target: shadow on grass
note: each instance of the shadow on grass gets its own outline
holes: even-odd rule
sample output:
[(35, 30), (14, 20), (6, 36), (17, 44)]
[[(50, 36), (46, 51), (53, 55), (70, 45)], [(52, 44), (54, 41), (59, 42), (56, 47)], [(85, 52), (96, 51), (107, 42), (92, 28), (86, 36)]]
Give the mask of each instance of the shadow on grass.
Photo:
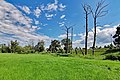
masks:
[(119, 52), (120, 54), (120, 49), (110, 49), (108, 50), (107, 50), (102, 54), (101, 55), (109, 54), (113, 54)]

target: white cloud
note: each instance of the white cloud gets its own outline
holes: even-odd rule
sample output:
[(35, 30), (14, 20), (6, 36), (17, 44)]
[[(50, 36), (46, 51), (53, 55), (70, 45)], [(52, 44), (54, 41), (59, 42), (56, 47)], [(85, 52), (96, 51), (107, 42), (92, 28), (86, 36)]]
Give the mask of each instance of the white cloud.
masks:
[[(45, 15), (46, 18), (47, 16), (47, 20), (51, 20), (52, 18), (53, 17), (57, 15), (56, 13), (59, 9), (59, 11), (64, 11), (64, 10), (66, 7), (66, 5), (61, 4), (63, 3), (59, 4), (58, 0), (54, 0), (54, 1), (55, 2), (51, 3), (46, 4), (48, 5), (42, 4), (38, 7), (36, 7), (35, 11), (34, 9), (34, 14), (38, 19), (41, 14)], [(63, 17), (64, 19), (65, 15), (64, 14), (61, 18)], [(66, 20), (66, 19), (65, 18), (65, 20)]]
[(42, 29), (40, 27), (36, 26), (32, 26), (33, 31), (40, 29)]
[(58, 7), (57, 5), (53, 3), (54, 4), (47, 4), (46, 8), (44, 9), (50, 11), (56, 10), (54, 11), (56, 11)]
[(25, 43), (25, 41), (29, 41), (30, 39), (37, 40), (44, 40), (48, 41), (52, 38), (49, 38), (48, 36), (36, 34), (34, 31), (37, 29), (39, 29), (41, 28), (33, 25), (32, 26), (33, 20), (28, 17), (24, 15), (13, 5), (5, 1), (1, 1), (0, 4), (0, 34), (1, 34), (0, 38), (1, 36), (0, 41), (2, 43), (7, 42), (11, 40), (17, 40), (23, 43)]
[(83, 40), (77, 40), (73, 41), (73, 48), (78, 47), (83, 47), (84, 45), (85, 44), (81, 44), (79, 43)]
[(55, 4), (58, 4), (58, 0), (55, 0)]
[(43, 24), (43, 26), (47, 26), (49, 24)]
[(59, 5), (59, 9), (60, 11), (64, 11), (64, 10), (66, 7), (67, 6), (62, 4), (62, 3), (60, 4)]
[(21, 7), (20, 5), (19, 8), (20, 8), (25, 12), (28, 14), (32, 13), (31, 12), (30, 8), (26, 6)]
[(39, 17), (40, 16), (42, 11), (41, 10), (39, 7), (36, 7), (35, 11), (34, 9), (34, 14), (38, 19)]
[(65, 22), (60, 22), (58, 23), (60, 27), (64, 26), (65, 24)]
[(51, 20), (54, 15), (52, 14), (50, 14), (46, 13), (45, 16), (47, 19), (47, 20)]
[(54, 3), (51, 3), (47, 4), (47, 7), (46, 5), (45, 10), (52, 11), (56, 11), (58, 8), (58, 0), (55, 0)]
[(66, 5), (61, 4), (63, 3), (59, 4), (57, 3), (59, 3), (58, 0), (55, 0), (54, 3), (48, 3), (47, 6), (41, 5), (41, 8), (43, 11), (46, 10), (49, 12), (60, 10), (58, 11), (64, 11), (64, 10), (66, 7)]
[(36, 25), (40, 24), (40, 22), (36, 20), (34, 20), (34, 21)]
[(41, 6), (40, 4), (40, 8), (43, 12), (45, 9), (45, 5), (43, 3)]
[(111, 26), (107, 24), (105, 25), (103, 26), (105, 27), (109, 27)]
[(65, 15), (63, 15), (59, 18), (61, 19), (65, 18)]
[[(29, 39), (38, 40), (44, 40), (48, 43), (51, 39), (50, 37), (43, 35), (41, 35), (34, 32), (37, 30), (42, 28), (37, 26), (36, 25), (40, 24), (44, 26), (46, 26), (49, 24), (42, 24), (41, 22), (34, 19), (32, 19), (24, 14), (20, 11), (13, 5), (12, 4), (7, 2), (4, 0), (3, 1), (1, 0), (0, 5), (0, 35), (1, 39), (0, 37), (0, 42), (4, 43), (4, 42), (6, 43), (10, 41), (11, 40), (18, 40), (19, 42), (24, 44), (25, 42), (31, 40)], [(23, 7), (17, 6), (21, 9), (28, 14), (32, 14), (36, 16), (36, 18), (39, 18), (43, 11), (44, 14), (45, 12), (45, 16), (48, 20), (52, 20), (51, 19), (58, 14), (55, 13), (54, 15), (53, 12), (58, 10), (63, 11), (66, 6), (62, 4), (59, 4), (58, 0), (55, 0), (54, 3), (49, 3), (45, 6), (44, 4), (38, 7), (36, 7), (36, 9), (32, 12), (28, 6), (21, 6)], [(64, 22), (62, 22), (61, 25), (64, 25)], [(34, 23), (35, 25), (32, 24)], [(4, 35), (6, 34), (7, 36)]]
[[(97, 28), (97, 37), (96, 41), (97, 39), (96, 44), (98, 46), (102, 46), (108, 44), (109, 44), (113, 41), (111, 40), (113, 35), (114, 35), (116, 31), (116, 27), (119, 25), (108, 28), (103, 28), (103, 29), (100, 27)], [(77, 43), (79, 41), (79, 45), (84, 45), (81, 47), (84, 47), (85, 38), (85, 34), (81, 33), (83, 34), (79, 34), (80, 38), (81, 39), (74, 42)], [(89, 32), (88, 37), (88, 47), (91, 47), (93, 43), (93, 32), (91, 32), (93, 31)], [(111, 35), (112, 35), (112, 36), (111, 37)]]
[[(63, 35), (59, 35), (58, 38), (62, 38), (63, 39), (67, 37), (67, 35), (65, 34), (61, 34)], [(69, 33), (68, 36), (71, 37), (71, 33)], [(73, 37), (77, 36), (75, 35), (77, 34), (73, 34)]]
[(47, 13), (44, 15), (48, 18), (54, 17), (53, 16), (53, 14), (49, 14)]

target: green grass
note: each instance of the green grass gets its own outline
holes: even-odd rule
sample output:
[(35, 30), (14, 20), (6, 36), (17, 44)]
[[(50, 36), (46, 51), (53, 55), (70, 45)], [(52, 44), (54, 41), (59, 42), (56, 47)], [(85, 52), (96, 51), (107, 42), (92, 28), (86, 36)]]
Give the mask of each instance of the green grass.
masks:
[(120, 62), (112, 61), (95, 60), (89, 59), (84, 59), (72, 57), (55, 57), (50, 55), (32, 54), (0, 54), (0, 80), (120, 80)]

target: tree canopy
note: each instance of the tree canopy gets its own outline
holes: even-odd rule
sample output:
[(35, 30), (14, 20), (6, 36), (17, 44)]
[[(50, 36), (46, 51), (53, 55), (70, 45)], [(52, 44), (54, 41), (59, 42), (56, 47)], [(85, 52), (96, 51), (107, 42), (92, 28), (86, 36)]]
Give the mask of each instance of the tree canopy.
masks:
[(116, 34), (113, 36), (114, 40), (115, 41), (113, 41), (117, 48), (118, 46), (120, 49), (120, 25), (115, 29), (117, 29)]

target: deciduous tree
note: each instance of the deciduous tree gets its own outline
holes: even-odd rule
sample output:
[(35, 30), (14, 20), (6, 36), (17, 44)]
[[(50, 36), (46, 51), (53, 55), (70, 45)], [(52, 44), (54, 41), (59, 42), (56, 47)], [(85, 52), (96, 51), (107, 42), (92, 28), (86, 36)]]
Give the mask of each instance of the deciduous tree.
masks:
[[(105, 0), (102, 0), (97, 3), (95, 11), (91, 7), (90, 5), (91, 13), (92, 13), (93, 19), (94, 21), (93, 22), (94, 23), (94, 40), (93, 40), (92, 53), (94, 55), (95, 44), (96, 44), (96, 34), (97, 32), (96, 31), (97, 31), (97, 20), (99, 17), (102, 17), (105, 16), (108, 12), (107, 10), (104, 10), (108, 6), (108, 4), (105, 4)], [(104, 4), (105, 4), (105, 5)]]
[(87, 49), (88, 36), (88, 15), (91, 13), (90, 6), (86, 4), (83, 4), (82, 6), (84, 10), (85, 14), (85, 21), (86, 19), (85, 26), (86, 24), (85, 28), (86, 26), (86, 30), (85, 43), (85, 54), (86, 56), (88, 52)]

